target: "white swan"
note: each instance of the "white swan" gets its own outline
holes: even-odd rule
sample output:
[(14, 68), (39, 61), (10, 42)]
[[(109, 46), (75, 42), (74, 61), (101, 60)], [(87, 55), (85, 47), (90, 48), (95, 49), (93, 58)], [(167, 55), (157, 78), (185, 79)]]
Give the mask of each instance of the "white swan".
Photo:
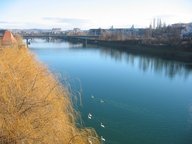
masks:
[(89, 120), (90, 119), (92, 119), (92, 114), (90, 112), (88, 115)]
[(94, 99), (94, 96), (92, 94), (91, 98)]
[(104, 103), (104, 99), (103, 101), (101, 98), (100, 103)]
[(105, 139), (102, 135), (101, 137), (101, 140), (104, 141), (105, 141)]
[(101, 123), (101, 127), (105, 128), (106, 127), (102, 124), (104, 123)]

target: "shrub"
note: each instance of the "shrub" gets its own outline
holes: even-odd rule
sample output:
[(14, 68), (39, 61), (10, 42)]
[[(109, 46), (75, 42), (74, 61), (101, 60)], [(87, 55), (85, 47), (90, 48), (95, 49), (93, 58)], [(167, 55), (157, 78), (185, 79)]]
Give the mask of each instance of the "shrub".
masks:
[(97, 137), (96, 132), (92, 129), (81, 129), (76, 127), (76, 113), (72, 107), (72, 103), (70, 99), (68, 91), (62, 87), (60, 83), (56, 79), (47, 69), (43, 64), (40, 64), (28, 50), (24, 48), (2, 48), (0, 51), (0, 143), (19, 143), (33, 144), (31, 143), (40, 144), (53, 144), (51, 143), (58, 144), (76, 144), (89, 144), (100, 143)]

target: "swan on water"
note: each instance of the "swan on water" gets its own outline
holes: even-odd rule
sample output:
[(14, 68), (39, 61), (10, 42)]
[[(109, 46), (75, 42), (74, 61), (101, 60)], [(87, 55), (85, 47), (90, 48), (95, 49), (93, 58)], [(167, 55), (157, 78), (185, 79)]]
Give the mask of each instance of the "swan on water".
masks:
[(103, 101), (101, 98), (100, 103), (104, 103), (104, 99)]
[(94, 96), (92, 94), (91, 98), (94, 99)]
[(105, 141), (105, 139), (102, 135), (101, 137), (101, 140), (104, 141)]
[(104, 124), (102, 123), (101, 122), (101, 127), (105, 128)]
[(90, 119), (92, 119), (92, 114), (90, 112), (88, 115), (89, 120)]

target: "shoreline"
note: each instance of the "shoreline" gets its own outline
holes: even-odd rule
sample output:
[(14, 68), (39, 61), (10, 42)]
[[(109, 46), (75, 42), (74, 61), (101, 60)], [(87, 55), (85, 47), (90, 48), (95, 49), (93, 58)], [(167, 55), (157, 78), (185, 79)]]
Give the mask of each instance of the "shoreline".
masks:
[(175, 45), (171, 44), (171, 42), (169, 43), (146, 43), (141, 40), (127, 40), (123, 41), (113, 40), (108, 40), (88, 39), (75, 39), (77, 38), (72, 39), (66, 39), (66, 41), (73, 43), (84, 43), (82, 44), (86, 47), (88, 45), (94, 45), (104, 47), (108, 47), (113, 48), (122, 51), (124, 51), (139, 54), (145, 54), (149, 55), (162, 57), (162, 58), (174, 60), (184, 62), (192, 62), (192, 44), (191, 40), (190, 42), (186, 44), (182, 44), (182, 40), (179, 44)]

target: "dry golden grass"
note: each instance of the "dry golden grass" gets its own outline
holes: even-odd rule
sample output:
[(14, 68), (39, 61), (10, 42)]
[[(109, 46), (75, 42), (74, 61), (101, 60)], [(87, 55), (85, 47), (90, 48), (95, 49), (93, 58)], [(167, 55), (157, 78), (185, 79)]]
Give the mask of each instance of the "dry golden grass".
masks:
[(14, 48), (1, 48), (0, 51), (0, 143), (33, 144), (99, 144), (100, 142), (97, 137), (97, 135), (93, 129), (81, 129), (76, 127), (76, 113), (72, 107), (72, 103), (69, 97), (69, 93), (58, 82), (53, 75), (49, 72), (45, 66), (36, 61), (33, 55), (25, 48), (17, 48), (15, 45)]
[(1, 49), (2, 41), (2, 37), (0, 37), (0, 47)]

